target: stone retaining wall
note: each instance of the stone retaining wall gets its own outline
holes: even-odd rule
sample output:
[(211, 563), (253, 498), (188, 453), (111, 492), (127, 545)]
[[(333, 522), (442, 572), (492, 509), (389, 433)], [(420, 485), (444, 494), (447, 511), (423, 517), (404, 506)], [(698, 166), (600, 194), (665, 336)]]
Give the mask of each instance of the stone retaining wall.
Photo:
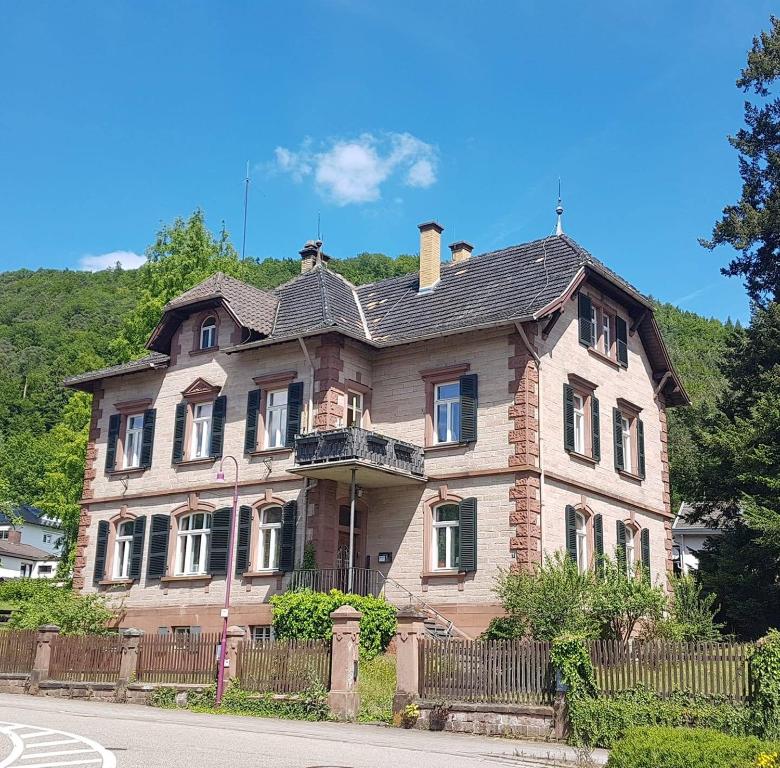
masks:
[(544, 706), (492, 704), (485, 704), (460, 702), (448, 703), (440, 710), (441, 705), (430, 701), (419, 701), (420, 715), (417, 727), (433, 730), (443, 730), (455, 732), (551, 741), (556, 741), (553, 708)]

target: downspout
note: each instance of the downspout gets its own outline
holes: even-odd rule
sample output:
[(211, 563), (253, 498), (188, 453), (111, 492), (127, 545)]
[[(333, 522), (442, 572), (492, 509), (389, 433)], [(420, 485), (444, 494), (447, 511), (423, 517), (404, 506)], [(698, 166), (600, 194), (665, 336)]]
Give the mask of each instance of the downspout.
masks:
[[(539, 514), (540, 518), (539, 523), (540, 533), (540, 556), (543, 560), (544, 554), (542, 517), (543, 509), (543, 492), (545, 476), (544, 471), (543, 450), (542, 409), (541, 376), (541, 369), (540, 358), (531, 344), (520, 322), (515, 322), (515, 326), (521, 339), (529, 353), (535, 361), (537, 372), (537, 399), (538, 403), (537, 410), (539, 454), (539, 468), (540, 472), (539, 481), (539, 504), (540, 510)], [(537, 321), (537, 331), (539, 326), (539, 321)]]
[[(307, 347), (302, 337), (299, 336), (298, 339), (307, 364), (309, 369), (309, 394), (307, 407), (306, 426), (306, 433), (313, 431), (313, 400), (314, 378), (314, 367)], [(303, 546), (300, 557), (299, 565), (303, 564), (307, 542), (308, 522), (308, 505), (309, 491), (312, 485), (311, 478), (305, 478), (303, 490)]]

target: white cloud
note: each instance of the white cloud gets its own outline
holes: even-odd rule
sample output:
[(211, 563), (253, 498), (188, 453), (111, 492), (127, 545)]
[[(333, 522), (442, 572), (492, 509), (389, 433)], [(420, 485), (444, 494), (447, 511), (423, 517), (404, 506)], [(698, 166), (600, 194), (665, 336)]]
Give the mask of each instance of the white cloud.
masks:
[(281, 147), (275, 149), (275, 170), (289, 174), (295, 182), (302, 182), (305, 178), (312, 177), (316, 188), (324, 196), (339, 205), (372, 202), (381, 198), (382, 185), (395, 177), (407, 187), (428, 188), (436, 182), (438, 154), (436, 148), (408, 133), (390, 133), (378, 135), (366, 133), (354, 139), (342, 139), (331, 141), (315, 149), (311, 139), (306, 139), (297, 151)]
[(146, 260), (145, 256), (129, 251), (118, 250), (98, 255), (92, 255), (90, 254), (82, 256), (79, 261), (79, 269), (94, 272), (112, 268), (119, 262), (124, 269), (134, 269), (140, 267)]

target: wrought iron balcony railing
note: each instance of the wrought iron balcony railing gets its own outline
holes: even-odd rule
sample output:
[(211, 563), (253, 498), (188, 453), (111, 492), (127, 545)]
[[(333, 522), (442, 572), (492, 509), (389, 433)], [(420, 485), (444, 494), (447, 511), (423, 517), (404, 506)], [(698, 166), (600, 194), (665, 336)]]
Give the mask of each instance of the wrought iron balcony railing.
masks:
[[(376, 570), (361, 568), (346, 568), (299, 570), (292, 572), (289, 584), (289, 590), (308, 589), (318, 592), (328, 592), (333, 589), (358, 595), (378, 597), (382, 591), (384, 583), (383, 575)], [(350, 589), (350, 570), (352, 571), (351, 590)]]

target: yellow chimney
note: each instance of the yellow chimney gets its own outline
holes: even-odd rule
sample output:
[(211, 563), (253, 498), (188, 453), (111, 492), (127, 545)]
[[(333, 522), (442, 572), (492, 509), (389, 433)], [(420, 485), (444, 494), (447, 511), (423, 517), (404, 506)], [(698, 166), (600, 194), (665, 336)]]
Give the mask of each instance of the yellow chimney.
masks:
[(452, 253), (452, 262), (456, 263), (467, 260), (471, 256), (473, 249), (473, 245), (465, 241), (459, 241), (452, 244), (449, 247)]
[(443, 229), (437, 222), (427, 222), (419, 225), (420, 235), (420, 263), (419, 292), (431, 291), (440, 280), (441, 264), (440, 246)]

